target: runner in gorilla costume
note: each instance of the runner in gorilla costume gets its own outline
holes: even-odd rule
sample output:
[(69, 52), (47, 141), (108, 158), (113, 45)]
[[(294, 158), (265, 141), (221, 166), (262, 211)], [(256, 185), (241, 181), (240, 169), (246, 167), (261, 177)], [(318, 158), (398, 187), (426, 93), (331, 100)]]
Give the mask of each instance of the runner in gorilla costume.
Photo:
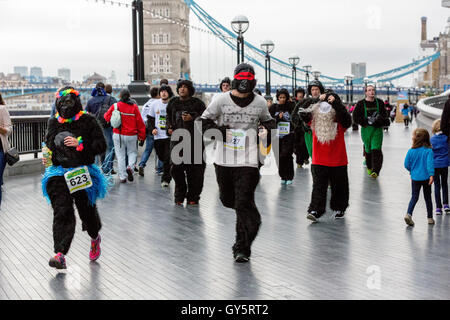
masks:
[[(48, 122), (48, 129), (45, 140), (47, 146), (51, 152), (52, 165), (46, 169), (42, 182), (44, 196), (50, 201), (54, 212), (53, 228), (54, 248), (55, 256), (50, 259), (49, 266), (59, 269), (66, 269), (66, 263), (65, 256), (68, 252), (74, 235), (76, 222), (73, 205), (74, 202), (82, 222), (82, 231), (87, 231), (91, 239), (90, 260), (97, 260), (100, 255), (100, 235), (101, 223), (96, 204), (96, 199), (105, 197), (107, 190), (107, 181), (99, 168), (94, 164), (96, 155), (102, 155), (106, 149), (106, 142), (101, 128), (94, 117), (83, 111), (78, 92), (71, 87), (66, 87), (57, 92), (56, 109), (57, 113)], [(76, 180), (71, 180), (70, 175), (75, 175), (87, 167), (90, 178), (86, 175), (80, 177)], [(75, 183), (85, 182), (85, 189)], [(69, 188), (75, 184), (77, 189), (72, 189), (72, 194)], [(43, 164), (47, 164), (50, 159), (45, 159)], [(70, 171), (74, 171), (65, 176), (65, 174)]]

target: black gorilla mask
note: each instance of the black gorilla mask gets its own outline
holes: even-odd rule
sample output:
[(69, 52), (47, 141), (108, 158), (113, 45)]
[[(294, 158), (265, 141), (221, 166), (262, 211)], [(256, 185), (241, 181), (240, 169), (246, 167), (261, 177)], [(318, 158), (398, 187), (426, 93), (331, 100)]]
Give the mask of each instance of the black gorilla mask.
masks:
[(80, 111), (81, 111), (81, 102), (79, 102), (79, 98), (72, 94), (69, 94), (58, 99), (56, 103), (56, 108), (60, 116), (64, 118), (65, 119), (69, 119), (73, 117)]

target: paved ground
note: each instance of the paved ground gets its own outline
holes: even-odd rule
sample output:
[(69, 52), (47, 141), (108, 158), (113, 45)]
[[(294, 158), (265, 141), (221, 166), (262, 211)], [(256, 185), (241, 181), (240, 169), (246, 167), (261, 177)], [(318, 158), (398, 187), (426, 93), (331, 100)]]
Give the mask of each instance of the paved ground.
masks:
[(177, 208), (172, 203), (173, 182), (169, 192), (162, 189), (150, 165), (144, 178), (136, 176), (135, 183), (115, 186), (107, 200), (99, 204), (103, 225), (103, 254), (97, 263), (89, 263), (89, 236), (81, 232), (80, 223), (70, 252), (67, 258), (69, 270), (61, 272), (49, 268), (47, 262), (52, 253), (52, 210), (41, 196), (39, 175), (8, 178), (5, 182), (5, 192), (0, 218), (0, 299), (450, 299), (450, 216), (437, 217), (435, 226), (427, 226), (425, 206), (422, 198), (415, 209), (415, 228), (407, 228), (403, 220), (410, 195), (410, 178), (403, 168), (403, 159), (410, 145), (410, 130), (397, 123), (384, 138), (385, 163), (380, 179), (373, 180), (366, 176), (362, 163), (362, 145), (358, 133), (347, 132), (349, 158), (350, 206), (345, 220), (334, 220), (329, 212), (318, 224), (310, 224), (305, 215), (311, 192), (310, 168), (297, 169), (294, 184), (288, 187), (280, 185), (278, 175), (264, 175), (257, 190), (256, 201), (262, 215), (262, 227), (253, 247), (252, 261), (247, 264), (234, 264), (231, 253), (234, 236), (235, 213), (220, 204), (213, 168), (208, 166), (200, 208)]

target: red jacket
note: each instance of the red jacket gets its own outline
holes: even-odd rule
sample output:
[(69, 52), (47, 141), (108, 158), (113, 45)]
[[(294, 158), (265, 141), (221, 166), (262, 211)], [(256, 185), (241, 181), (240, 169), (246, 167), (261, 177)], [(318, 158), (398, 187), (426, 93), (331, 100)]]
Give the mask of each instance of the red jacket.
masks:
[[(135, 114), (134, 116), (122, 114), (121, 119), (121, 127), (117, 129), (118, 128), (113, 128), (113, 132), (119, 134), (123, 135), (130, 136), (138, 135), (138, 139), (142, 141), (146, 139), (146, 130), (145, 125), (138, 107), (136, 104), (131, 105), (120, 101), (117, 103), (118, 109), (121, 113)], [(109, 123), (114, 109), (114, 104), (109, 109), (104, 115), (105, 120)]]
[(338, 123), (337, 130), (337, 134), (334, 140), (327, 143), (320, 143), (317, 138), (313, 129), (313, 146), (312, 165), (319, 165), (331, 167), (346, 166), (348, 162), (344, 137), (344, 134), (346, 130), (342, 125)]

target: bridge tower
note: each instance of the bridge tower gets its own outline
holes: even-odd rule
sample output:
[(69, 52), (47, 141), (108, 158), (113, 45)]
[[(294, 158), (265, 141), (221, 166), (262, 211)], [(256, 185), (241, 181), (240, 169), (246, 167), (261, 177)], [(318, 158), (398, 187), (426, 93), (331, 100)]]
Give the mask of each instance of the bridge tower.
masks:
[(159, 85), (159, 80), (165, 78), (170, 81), (182, 78), (190, 78), (190, 64), (189, 29), (172, 21), (181, 23), (185, 25), (189, 25), (189, 8), (183, 0), (144, 0), (144, 9), (154, 12), (155, 16), (148, 14), (144, 15), (144, 37), (145, 79), (152, 85)]

